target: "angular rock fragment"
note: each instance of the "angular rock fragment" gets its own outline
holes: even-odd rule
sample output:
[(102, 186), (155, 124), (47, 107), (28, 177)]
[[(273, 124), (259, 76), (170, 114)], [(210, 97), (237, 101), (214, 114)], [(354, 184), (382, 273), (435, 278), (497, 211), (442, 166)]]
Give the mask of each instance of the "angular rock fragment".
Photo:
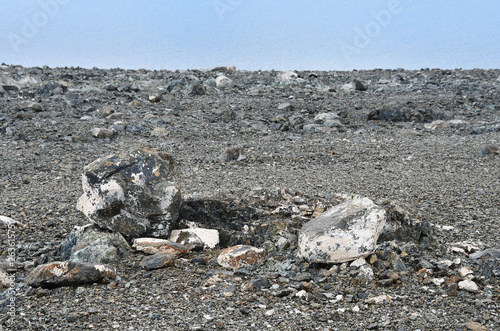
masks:
[(369, 255), (375, 250), (378, 237), (386, 221), (386, 215), (385, 210), (377, 206), (369, 198), (363, 198), (347, 201), (332, 208), (304, 225), (300, 231), (298, 240), (299, 246), (299, 255), (304, 258), (312, 262), (319, 263), (339, 263), (353, 260), (359, 257), (364, 257)]
[(149, 98), (149, 101), (153, 103), (160, 102), (162, 99), (162, 95), (158, 93), (150, 95), (149, 94), (148, 100)]
[(488, 155), (496, 155), (500, 154), (500, 150), (498, 147), (492, 145), (482, 148), (479, 153), (483, 156)]
[(74, 262), (101, 263), (105, 263), (116, 262), (123, 256), (127, 255), (131, 250), (130, 246), (120, 233), (112, 233), (101, 230), (90, 224), (85, 226), (75, 228), (65, 240), (61, 244), (60, 249), (60, 256), (62, 260), (70, 260)]
[(474, 281), (470, 280), (463, 280), (465, 281), (460, 281), (458, 284), (458, 288), (469, 292), (476, 293), (479, 291), (479, 287), (478, 286)]
[(167, 253), (158, 253), (156, 254), (144, 257), (140, 263), (140, 266), (147, 270), (159, 269), (162, 268), (172, 266), (174, 265), (176, 257), (174, 255)]
[(117, 232), (129, 238), (136, 238), (145, 234), (156, 237), (169, 235), (172, 225), (178, 218), (181, 201), (180, 190), (174, 179), (174, 162), (170, 154), (152, 149), (143, 149), (127, 154), (111, 155), (96, 160), (85, 167), (82, 176), (82, 184), (84, 193), (78, 201), (77, 208), (81, 211), (93, 222), (102, 228)]
[(185, 254), (188, 252), (188, 248), (181, 244), (175, 242), (171, 240), (160, 239), (154, 238), (138, 238), (133, 240), (133, 247), (137, 250), (142, 251), (147, 254), (167, 253), (176, 256)]
[(110, 138), (114, 135), (114, 131), (109, 129), (103, 128), (93, 128), (91, 131), (93, 136), (97, 138)]
[(381, 304), (387, 302), (391, 302), (392, 300), (390, 296), (386, 295), (380, 295), (378, 296), (369, 298), (365, 300), (365, 303), (370, 304)]
[(26, 283), (33, 287), (40, 287), (47, 288), (63, 286), (68, 286), (99, 282), (103, 281), (105, 279), (112, 279), (116, 278), (116, 270), (113, 268), (102, 264), (78, 263), (67, 261), (63, 262), (54, 262), (37, 266), (26, 278)]
[(411, 213), (408, 208), (403, 205), (392, 202), (387, 202), (383, 204), (387, 215), (386, 223), (380, 235), (379, 242), (397, 240), (408, 242), (408, 241), (415, 242), (426, 247), (430, 247), (434, 245), (436, 241), (432, 227), (424, 218), (419, 216), (415, 213)]
[(191, 228), (192, 229), (173, 230), (171, 234), (170, 240), (181, 244), (191, 248), (192, 249), (201, 249), (208, 248), (212, 249), (216, 247), (219, 243), (219, 232), (213, 229)]
[(0, 86), (6, 91), (16, 91), (20, 90), (21, 86), (17, 81), (5, 75), (1, 74), (0, 75)]
[(470, 257), (478, 262), (480, 266), (481, 275), (487, 279), (494, 277), (500, 278), (500, 249), (487, 249), (482, 251), (471, 254)]
[(264, 249), (260, 249), (252, 246), (244, 245), (238, 245), (224, 249), (217, 259), (218, 264), (225, 268), (232, 269), (236, 269), (249, 266), (263, 263), (267, 255)]
[(232, 80), (224, 76), (217, 76), (219, 77), (215, 78), (216, 86), (219, 87), (223, 88), (228, 87), (232, 85)]

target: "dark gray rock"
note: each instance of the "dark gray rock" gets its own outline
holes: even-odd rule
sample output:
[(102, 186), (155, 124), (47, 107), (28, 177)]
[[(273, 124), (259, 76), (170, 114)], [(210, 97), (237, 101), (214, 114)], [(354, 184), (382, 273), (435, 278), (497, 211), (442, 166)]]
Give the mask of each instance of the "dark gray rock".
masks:
[(432, 247), (437, 243), (432, 226), (423, 217), (419, 217), (416, 213), (412, 213), (403, 205), (392, 202), (385, 202), (383, 205), (387, 214), (387, 221), (379, 237), (379, 242), (395, 240), (418, 243), (427, 247)]
[(176, 256), (168, 253), (158, 253), (156, 254), (144, 257), (140, 263), (140, 266), (147, 270), (150, 270), (163, 268), (171, 266), (173, 266), (175, 262)]
[(96, 227), (92, 225), (86, 225), (88, 226), (78, 227), (70, 233), (68, 237), (61, 243), (59, 250), (61, 260), (70, 260), (74, 262), (103, 263), (117, 262), (124, 256), (131, 252), (131, 249), (127, 242), (120, 233), (112, 233), (100, 230)]
[(442, 120), (451, 118), (450, 113), (437, 108), (423, 108), (415, 109), (414, 105), (410, 103), (405, 104), (387, 104), (370, 112), (368, 115), (368, 120), (380, 120), (394, 122), (406, 122), (411, 121), (419, 123), (427, 123), (436, 120)]
[(53, 262), (37, 266), (26, 278), (26, 283), (33, 287), (52, 288), (54, 287), (79, 285), (87, 283), (91, 283), (100, 282), (106, 279), (112, 279), (116, 278), (116, 271), (114, 268), (100, 264), (82, 263), (77, 263), (69, 261), (65, 261), (63, 262)]
[(470, 257), (475, 260), (477, 260), (477, 262), (480, 266), (480, 271), (482, 276), (483, 276), (487, 279), (494, 277), (499, 278), (500, 276), (500, 249), (487, 249), (482, 251), (471, 254)]

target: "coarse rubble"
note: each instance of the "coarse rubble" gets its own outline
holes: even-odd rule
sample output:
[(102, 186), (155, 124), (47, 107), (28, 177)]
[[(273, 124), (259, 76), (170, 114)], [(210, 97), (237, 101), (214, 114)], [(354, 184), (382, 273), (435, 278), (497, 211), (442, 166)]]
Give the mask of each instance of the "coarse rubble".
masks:
[[(498, 311), (499, 294), (500, 170), (499, 164), (500, 124), (500, 70), (448, 70), (444, 69), (341, 71), (241, 71), (232, 66), (184, 71), (24, 67), (12, 65), (0, 65), (0, 329), (98, 329), (245, 330), (456, 329), (495, 330), (500, 323)], [(367, 198), (386, 216), (375, 246), (355, 258), (341, 261), (316, 260), (300, 254), (299, 239), (302, 227), (343, 204)], [(161, 181), (148, 181), (160, 166)], [(118, 216), (127, 222), (119, 226), (109, 221)], [(173, 204), (161, 204), (167, 190)], [(103, 208), (82, 208), (94, 204)]]

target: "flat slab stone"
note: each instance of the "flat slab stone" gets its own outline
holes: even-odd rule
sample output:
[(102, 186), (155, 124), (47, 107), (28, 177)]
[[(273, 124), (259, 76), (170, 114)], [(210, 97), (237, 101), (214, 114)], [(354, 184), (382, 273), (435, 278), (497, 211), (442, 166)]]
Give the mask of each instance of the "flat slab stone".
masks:
[(384, 209), (376, 205), (369, 198), (357, 198), (337, 205), (305, 224), (299, 232), (298, 242), (299, 248), (299, 256), (316, 263), (340, 263), (354, 260), (360, 257), (365, 257), (371, 254), (375, 250), (378, 237), (386, 221), (386, 213)]
[(147, 254), (167, 253), (176, 256), (185, 254), (188, 252), (188, 248), (181, 244), (175, 242), (171, 240), (160, 239), (154, 238), (138, 238), (133, 240), (133, 246), (137, 251), (142, 251)]
[(252, 246), (244, 245), (238, 245), (224, 249), (217, 259), (218, 264), (225, 268), (232, 269), (236, 269), (253, 265), (262, 264), (265, 260), (267, 254), (264, 249), (260, 249)]
[(67, 261), (63, 262), (53, 262), (37, 266), (26, 278), (26, 283), (33, 287), (38, 287), (49, 288), (63, 286), (82, 285), (80, 284), (101, 282), (105, 279), (112, 279), (116, 278), (116, 270), (113, 268), (102, 264), (78, 263)]
[(187, 228), (189, 229), (173, 230), (170, 239), (175, 242), (180, 243), (189, 247), (202, 249), (207, 248), (212, 249), (216, 247), (219, 243), (219, 234), (218, 230), (211, 229), (197, 228)]

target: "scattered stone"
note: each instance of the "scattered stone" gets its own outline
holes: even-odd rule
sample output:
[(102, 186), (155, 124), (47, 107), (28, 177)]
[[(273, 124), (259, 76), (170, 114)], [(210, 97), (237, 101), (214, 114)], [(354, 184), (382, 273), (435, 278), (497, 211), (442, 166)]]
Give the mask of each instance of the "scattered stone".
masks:
[(370, 112), (368, 116), (368, 120), (380, 120), (394, 122), (406, 122), (411, 121), (419, 123), (431, 122), (435, 120), (446, 120), (451, 116), (449, 112), (446, 112), (439, 109), (430, 109), (426, 108), (418, 109), (414, 109), (410, 104), (405, 104), (389, 103)]
[(464, 266), (465, 267), (461, 267), (458, 271), (460, 277), (464, 278), (468, 275), (473, 274), (473, 272), (470, 267)]
[(425, 125), (424, 126), (424, 127), (431, 130), (435, 130), (437, 128), (453, 128), (463, 126), (468, 124), (469, 123), (463, 120), (450, 120), (446, 121), (442, 120), (437, 120)]
[(147, 254), (167, 253), (171, 255), (178, 256), (186, 254), (188, 251), (188, 247), (176, 242), (169, 240), (154, 238), (137, 238), (133, 240), (133, 246), (137, 251), (142, 251)]
[(500, 278), (500, 249), (487, 249), (482, 251), (471, 254), (470, 257), (478, 262), (480, 266), (480, 271), (481, 275), (487, 279), (489, 279), (493, 277)]
[(244, 245), (239, 245), (230, 247), (223, 250), (217, 259), (218, 264), (225, 268), (230, 269), (237, 269), (263, 263), (267, 255), (264, 249), (260, 249), (252, 246)]
[(154, 103), (159, 102), (161, 101), (163, 97), (162, 98), (162, 94), (158, 93), (154, 93), (156, 94), (150, 94), (148, 98), (150, 102)]
[(460, 290), (464, 290), (470, 292), (476, 293), (479, 291), (479, 287), (478, 286), (474, 281), (470, 280), (465, 280), (458, 283), (458, 286)]
[(360, 91), (366, 91), (368, 89), (365, 83), (359, 80), (356, 79), (354, 80), (355, 90)]
[(447, 294), (448, 296), (455, 297), (458, 295), (458, 285), (457, 283), (453, 283), (449, 285), (448, 284)]
[(361, 265), (358, 270), (358, 275), (357, 277), (363, 282), (374, 280), (375, 278), (374, 272), (371, 266), (364, 264), (366, 265)]
[(114, 279), (116, 276), (116, 272), (114, 268), (101, 264), (79, 263), (68, 261), (62, 262), (53, 262), (46, 264), (40, 265), (33, 270), (26, 278), (26, 283), (33, 287), (49, 288), (63, 286), (70, 286), (79, 285), (87, 283), (93, 283), (100, 282), (106, 279)]
[(219, 243), (219, 231), (211, 229), (195, 228), (188, 228), (190, 229), (173, 230), (171, 234), (170, 240), (181, 244), (191, 249), (203, 249), (207, 248), (212, 249), (216, 247)]
[(167, 137), (169, 134), (167, 129), (163, 127), (155, 127), (151, 133), (151, 136), (158, 137)]
[(111, 155), (97, 160), (84, 167), (82, 178), (83, 194), (78, 201), (77, 208), (81, 211), (93, 222), (102, 228), (117, 232), (129, 238), (136, 238), (145, 234), (156, 237), (169, 235), (173, 224), (178, 218), (181, 201), (180, 191), (173, 177), (174, 167), (173, 157), (169, 154), (151, 149), (143, 149), (129, 154)]
[(365, 303), (370, 304), (380, 304), (388, 302), (392, 302), (392, 298), (390, 296), (386, 295), (379, 295), (381, 296), (372, 297), (365, 300)]
[(59, 248), (61, 260), (69, 260), (73, 262), (104, 263), (116, 262), (129, 253), (131, 249), (127, 242), (120, 233), (111, 233), (100, 230), (91, 224), (80, 227), (76, 227), (70, 234), (61, 244)]
[(0, 86), (6, 91), (19, 91), (21, 88), (21, 84), (20, 84), (15, 80), (5, 75), (1, 74), (0, 75)]
[(406, 206), (392, 202), (388, 202), (383, 204), (387, 214), (386, 223), (379, 238), (380, 242), (397, 240), (407, 242), (414, 242), (426, 247), (432, 247), (436, 241), (432, 227), (428, 222), (417, 216), (409, 210)]
[(358, 268), (366, 264), (366, 260), (362, 257), (359, 257), (350, 264), (350, 267), (353, 268)]
[(222, 159), (226, 161), (230, 161), (241, 160), (245, 158), (245, 155), (243, 154), (243, 150), (241, 147), (237, 146), (232, 146), (227, 148), (222, 156)]
[(206, 89), (204, 85), (200, 83), (194, 83), (191, 88), (191, 90), (189, 94), (195, 96), (205, 95), (206, 93)]
[(140, 263), (140, 266), (147, 270), (150, 270), (163, 268), (172, 266), (175, 264), (176, 256), (168, 253), (165, 253), (161, 252), (163, 253), (158, 253), (153, 255), (147, 256), (142, 259)]
[(487, 327), (477, 322), (471, 322), (473, 321), (466, 323), (466, 326), (468, 330), (477, 331), (487, 331)]
[(42, 105), (40, 103), (28, 101), (23, 101), (19, 103), (19, 109), (24, 110), (32, 109), (33, 110), (36, 112), (41, 112), (43, 109)]
[(378, 237), (385, 223), (386, 214), (384, 209), (380, 208), (367, 198), (361, 198), (348, 201), (338, 205), (305, 224), (299, 232), (299, 256), (307, 259), (312, 262), (321, 263), (339, 263), (353, 260), (359, 257), (365, 257), (371, 254), (375, 250)]
[(281, 103), (279, 104), (277, 109), (280, 110), (288, 110), (293, 111), (295, 109), (294, 106), (287, 102), (285, 103)]
[(113, 137), (114, 133), (114, 131), (109, 129), (103, 128), (93, 128), (92, 131), (91, 130), (93, 136), (97, 138), (109, 138)]
[(489, 155), (496, 155), (500, 154), (500, 151), (498, 147), (491, 145), (480, 150), (480, 155), (484, 156)]
[(222, 88), (228, 87), (232, 85), (232, 80), (224, 76), (219, 76), (215, 78), (216, 86)]

